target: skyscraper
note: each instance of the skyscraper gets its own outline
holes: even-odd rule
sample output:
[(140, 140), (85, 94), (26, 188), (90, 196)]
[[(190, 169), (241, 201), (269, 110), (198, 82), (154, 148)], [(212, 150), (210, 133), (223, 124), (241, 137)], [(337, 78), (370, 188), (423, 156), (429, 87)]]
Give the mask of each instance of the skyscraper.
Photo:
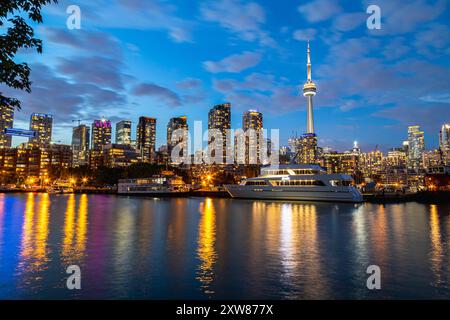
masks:
[[(167, 143), (168, 153), (169, 157), (170, 157), (172, 150), (176, 145), (182, 142), (188, 143), (188, 130), (187, 117), (185, 116), (181, 116), (179, 117), (171, 118), (167, 126)], [(185, 130), (185, 134), (174, 141), (172, 141), (172, 136), (174, 131), (179, 129), (183, 129)], [(181, 154), (180, 154), (181, 157), (185, 155)]]
[(92, 123), (91, 142), (90, 158), (89, 159), (91, 169), (96, 169), (102, 165), (103, 155), (103, 147), (111, 143), (111, 121), (104, 119), (96, 120)]
[(93, 150), (102, 150), (103, 146), (107, 145), (111, 143), (111, 122), (108, 120), (103, 119), (101, 120), (94, 120), (92, 127), (91, 146)]
[(32, 113), (30, 120), (30, 130), (35, 131), (35, 137), (29, 139), (29, 144), (32, 146), (36, 146), (48, 148), (50, 146), (52, 137), (52, 129), (53, 119), (52, 115), (46, 114), (36, 113)]
[(0, 107), (0, 149), (4, 148), (8, 148), (11, 147), (12, 137), (9, 135), (4, 134), (5, 129), (9, 129), (13, 127), (14, 111), (14, 107), (9, 106), (7, 105), (1, 104)]
[(424, 141), (424, 132), (420, 130), (420, 126), (409, 126), (408, 129), (408, 168), (412, 169), (417, 170), (423, 167), (423, 163)]
[(442, 162), (446, 165), (450, 165), (450, 124), (444, 124), (441, 129), (440, 132), (439, 141), (440, 149), (442, 156)]
[[(249, 110), (243, 114), (243, 131), (247, 133), (245, 137), (245, 164), (256, 164), (261, 163), (261, 148), (263, 141), (261, 135), (263, 127), (263, 114), (255, 110)], [(240, 148), (239, 144), (237, 147)], [(240, 164), (239, 159), (237, 159)], [(239, 152), (236, 153), (239, 154)]]
[[(214, 129), (219, 130), (222, 136), (222, 154), (223, 156), (222, 163), (226, 163), (226, 159), (227, 155), (230, 151), (231, 144), (227, 135), (227, 130), (231, 129), (231, 103), (225, 103), (218, 105), (214, 106), (209, 112), (208, 117), (208, 130)], [(209, 133), (208, 144), (210, 145), (214, 141), (213, 136), (211, 130)], [(214, 159), (215, 155), (215, 151), (212, 155), (210, 151), (209, 153)]]
[(132, 124), (130, 120), (122, 120), (116, 124), (116, 144), (129, 145), (131, 144), (131, 126)]
[(315, 133), (314, 125), (313, 106), (313, 98), (316, 94), (317, 90), (316, 86), (312, 80), (311, 73), (312, 73), (311, 69), (310, 48), (309, 42), (308, 41), (307, 50), (307, 80), (303, 87), (303, 95), (307, 101), (307, 128), (306, 132), (302, 137), (300, 154), (298, 154), (298, 158), (299, 162), (304, 163), (317, 163), (317, 137)]
[(77, 167), (87, 165), (89, 161), (89, 154), (90, 132), (90, 128), (86, 125), (80, 125), (73, 128), (72, 141), (72, 150), (73, 158), (72, 162), (74, 167)]
[(263, 117), (262, 113), (257, 111), (258, 110), (249, 110), (243, 114), (243, 130), (245, 131), (249, 129), (260, 130), (263, 128)]
[(155, 154), (156, 132), (156, 118), (144, 117), (140, 117), (137, 127), (137, 147), (140, 151), (141, 157), (141, 162), (154, 163), (155, 161)]

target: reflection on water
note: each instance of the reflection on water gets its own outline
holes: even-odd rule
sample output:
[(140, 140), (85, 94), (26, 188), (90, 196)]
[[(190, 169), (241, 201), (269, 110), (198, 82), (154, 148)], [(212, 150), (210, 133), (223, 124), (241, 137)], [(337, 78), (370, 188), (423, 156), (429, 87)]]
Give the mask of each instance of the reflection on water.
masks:
[(30, 193), (27, 195), (23, 222), (20, 251), (20, 258), (16, 272), (23, 275), (20, 279), (20, 287), (24, 287), (31, 286), (32, 282), (42, 281), (42, 274), (48, 267), (48, 243), (47, 243), (49, 232), (50, 200), (48, 194), (43, 194), (37, 195)]
[(0, 194), (0, 263), (2, 259), (3, 237), (4, 235), (4, 229), (3, 224), (4, 226), (5, 208), (5, 196), (4, 194)]
[(439, 215), (437, 211), (437, 205), (432, 204), (430, 207), (430, 230), (431, 250), (430, 257), (432, 269), (435, 276), (435, 280), (437, 287), (441, 283), (441, 279), (442, 253), (443, 253), (439, 219)]
[(65, 211), (64, 234), (64, 238), (62, 242), (62, 259), (67, 266), (81, 262), (85, 249), (87, 227), (88, 205), (88, 200), (87, 195), (82, 195), (78, 198), (79, 202), (78, 207), (78, 212), (76, 209), (76, 196), (73, 194), (69, 194), (67, 201), (67, 206)]
[[(95, 195), (55, 195), (31, 194), (0, 195), (0, 298), (118, 298), (223, 299), (313, 299), (321, 298), (342, 299), (389, 298), (450, 298), (450, 210), (448, 205), (424, 205), (415, 203), (380, 205), (371, 204), (291, 203), (282, 202), (200, 198), (170, 199), (152, 199)], [(66, 269), (71, 263), (82, 267), (82, 290), (76, 293), (65, 290)], [(368, 291), (365, 284), (367, 278), (366, 269), (373, 263), (382, 268), (382, 291)]]
[[(317, 298), (321, 295), (326, 295), (326, 285), (321, 268), (321, 255), (318, 238), (316, 206), (311, 204), (283, 204), (281, 207), (281, 238), (280, 249), (285, 281), (286, 285), (290, 284), (291, 298), (296, 298), (300, 299), (304, 295)], [(300, 283), (305, 288), (301, 291), (298, 290)]]
[(386, 209), (384, 205), (379, 205), (377, 208), (377, 213), (373, 217), (371, 223), (372, 227), (370, 229), (372, 233), (371, 237), (373, 249), (374, 257), (378, 262), (379, 265), (385, 265), (386, 251), (388, 247), (388, 230), (386, 214)]
[[(32, 269), (34, 271), (39, 271), (42, 266), (45, 266), (47, 251), (47, 242), (48, 232), (50, 199), (48, 194), (37, 195), (30, 193), (27, 196), (22, 235), (21, 256), (21, 263)], [(35, 205), (35, 196), (37, 198), (37, 202)]]
[(198, 270), (197, 277), (205, 294), (210, 295), (214, 294), (214, 292), (210, 287), (210, 285), (214, 279), (214, 273), (213, 269), (216, 258), (215, 245), (216, 236), (215, 219), (215, 211), (212, 199), (208, 198), (200, 204), (200, 210), (201, 217), (198, 230), (198, 246), (197, 253), (200, 260), (200, 264)]

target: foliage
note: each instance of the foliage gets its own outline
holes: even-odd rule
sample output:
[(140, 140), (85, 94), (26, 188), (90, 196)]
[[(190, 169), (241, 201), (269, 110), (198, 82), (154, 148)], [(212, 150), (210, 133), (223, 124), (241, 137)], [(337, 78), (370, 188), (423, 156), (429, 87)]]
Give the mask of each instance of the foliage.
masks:
[[(2, 0), (0, 7), (0, 28), (9, 25), (5, 34), (0, 35), (0, 83), (6, 84), (6, 86), (16, 89), (24, 90), (29, 93), (31, 92), (31, 82), (29, 78), (31, 70), (27, 63), (17, 63), (13, 60), (20, 49), (36, 49), (37, 53), (42, 53), (42, 41), (34, 37), (34, 30), (21, 15), (27, 14), (30, 21), (37, 23), (43, 23), (41, 12), (42, 6), (51, 3), (57, 3), (57, 0)], [(21, 103), (18, 99), (4, 96), (0, 91), (0, 104), (13, 106), (20, 109)]]

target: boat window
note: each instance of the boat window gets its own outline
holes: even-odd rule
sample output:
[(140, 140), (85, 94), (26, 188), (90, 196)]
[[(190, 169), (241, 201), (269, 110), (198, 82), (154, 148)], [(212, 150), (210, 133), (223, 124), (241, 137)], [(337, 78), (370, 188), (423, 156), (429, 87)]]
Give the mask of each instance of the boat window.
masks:
[(289, 175), (289, 174), (288, 170), (267, 170), (267, 175)]
[(267, 183), (263, 181), (247, 181), (245, 185), (261, 186), (267, 185)]
[(351, 181), (343, 180), (331, 180), (330, 182), (332, 186), (347, 186), (351, 185)]
[(310, 169), (296, 169), (292, 171), (297, 175), (304, 175), (316, 174), (320, 173), (316, 170)]
[(321, 181), (319, 180), (285, 180), (281, 181), (273, 181), (272, 183), (277, 186), (322, 186), (326, 185)]

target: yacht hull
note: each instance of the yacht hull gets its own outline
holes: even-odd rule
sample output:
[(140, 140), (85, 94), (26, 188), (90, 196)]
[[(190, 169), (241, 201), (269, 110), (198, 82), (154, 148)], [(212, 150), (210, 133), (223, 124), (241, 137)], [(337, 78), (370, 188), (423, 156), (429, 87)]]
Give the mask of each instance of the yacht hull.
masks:
[(253, 199), (281, 200), (298, 201), (317, 201), (340, 202), (351, 202), (358, 203), (363, 201), (362, 195), (355, 189), (350, 189), (337, 191), (323, 190), (312, 190), (302, 189), (290, 190), (273, 188), (258, 188), (241, 185), (226, 185), (225, 188), (232, 198)]

